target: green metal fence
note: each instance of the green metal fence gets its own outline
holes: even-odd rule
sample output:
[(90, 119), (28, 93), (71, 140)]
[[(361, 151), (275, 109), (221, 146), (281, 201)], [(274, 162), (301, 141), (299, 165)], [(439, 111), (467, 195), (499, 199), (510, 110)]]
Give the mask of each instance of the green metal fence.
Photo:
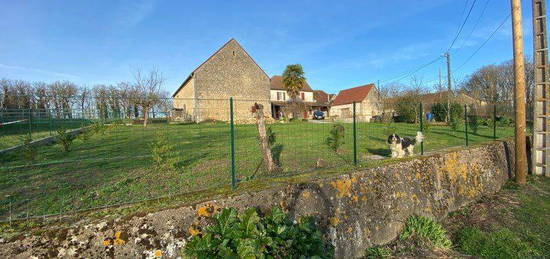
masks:
[[(453, 127), (450, 122), (433, 121), (427, 105), (415, 104), (416, 118), (408, 122), (385, 121), (384, 116), (367, 118), (356, 103), (351, 103), (351, 114), (325, 114), (325, 120), (314, 120), (311, 113), (314, 109), (306, 105), (295, 119), (272, 119), (274, 108), (269, 100), (217, 99), (178, 99), (166, 100), (167, 108), (155, 107), (147, 126), (143, 125), (143, 110), (139, 108), (112, 110), (91, 106), (86, 109), (59, 110), (20, 109), (0, 110), (0, 140), (1, 150), (21, 146), (15, 151), (0, 153), (0, 218), (6, 220), (60, 214), (87, 209), (117, 205), (177, 195), (184, 195), (215, 189), (232, 189), (245, 188), (243, 183), (265, 183), (275, 179), (299, 176), (314, 177), (326, 173), (342, 172), (373, 165), (384, 159), (392, 159), (387, 137), (395, 133), (402, 137), (414, 138), (419, 130), (425, 137), (423, 142), (415, 146), (415, 155), (428, 154), (448, 147), (466, 146), (513, 135), (512, 122), (503, 114), (498, 114), (498, 106), (488, 106), (489, 113), (465, 106)], [(270, 138), (270, 149), (279, 170), (267, 170), (259, 140), (257, 122), (250, 109), (257, 104), (262, 104)], [(61, 134), (76, 131), (67, 152), (60, 143)], [(29, 144), (29, 138), (33, 141), (48, 139), (55, 141), (34, 145)]]

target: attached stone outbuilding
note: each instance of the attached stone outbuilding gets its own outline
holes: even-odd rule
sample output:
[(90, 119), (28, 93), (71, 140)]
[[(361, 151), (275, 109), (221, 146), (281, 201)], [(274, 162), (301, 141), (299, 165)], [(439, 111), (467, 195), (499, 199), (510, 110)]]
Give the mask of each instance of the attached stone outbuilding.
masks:
[(340, 91), (332, 103), (330, 110), (330, 115), (346, 121), (353, 119), (353, 103), (356, 102), (356, 117), (358, 121), (370, 121), (372, 117), (381, 114), (381, 105), (379, 93), (373, 83), (365, 85), (347, 89)]
[(266, 116), (271, 115), (270, 94), (270, 78), (235, 39), (231, 39), (192, 72), (183, 82), (173, 95), (173, 106), (172, 117), (176, 119), (199, 122), (206, 120), (212, 120), (229, 121), (229, 98), (234, 97), (234, 118), (238, 121), (252, 120), (250, 109), (255, 102), (263, 105)]

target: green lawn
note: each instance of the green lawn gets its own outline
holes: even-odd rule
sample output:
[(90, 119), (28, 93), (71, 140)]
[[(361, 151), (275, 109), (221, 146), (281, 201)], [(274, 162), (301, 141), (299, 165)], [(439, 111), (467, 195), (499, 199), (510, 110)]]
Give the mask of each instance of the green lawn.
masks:
[[(70, 152), (62, 152), (58, 145), (40, 147), (35, 161), (29, 162), (22, 159), (22, 152), (1, 157), (0, 182), (0, 216), (8, 217), (11, 205), (13, 215), (19, 216), (48, 214), (142, 200), (173, 194), (231, 185), (229, 124), (215, 123), (169, 125), (158, 123), (144, 127), (137, 125), (128, 126), (120, 125), (111, 127), (104, 134), (98, 133), (86, 140), (80, 139), (76, 140)], [(271, 126), (276, 135), (276, 143), (283, 146), (281, 161), (284, 175), (295, 174), (315, 169), (318, 164), (324, 168), (353, 164), (353, 124), (345, 124), (345, 145), (338, 154), (329, 150), (325, 142), (333, 123), (296, 122), (285, 124), (276, 123)], [(414, 136), (418, 128), (416, 124), (400, 124), (358, 123), (357, 128), (357, 151), (359, 165), (368, 165), (374, 155), (388, 156), (387, 135), (394, 131), (403, 136)], [(261, 161), (255, 125), (235, 125), (236, 174), (238, 180), (245, 180), (257, 171), (256, 177), (266, 177)], [(447, 147), (464, 145), (464, 130), (453, 131), (445, 126), (431, 126), (426, 134), (424, 151), (431, 151)], [(165, 137), (173, 145), (167, 159), (174, 165), (174, 169), (157, 169), (152, 160), (150, 145), (159, 134)], [(471, 144), (492, 140), (492, 128), (480, 127), (478, 134), (470, 134), (469, 139)], [(498, 138), (513, 136), (513, 128), (497, 128)]]
[(55, 135), (57, 130), (61, 128), (68, 129), (76, 129), (90, 124), (91, 120), (81, 119), (64, 119), (34, 118), (29, 124), (29, 120), (22, 121), (18, 123), (0, 126), (0, 150), (22, 144), (26, 136), (30, 136), (34, 140)]

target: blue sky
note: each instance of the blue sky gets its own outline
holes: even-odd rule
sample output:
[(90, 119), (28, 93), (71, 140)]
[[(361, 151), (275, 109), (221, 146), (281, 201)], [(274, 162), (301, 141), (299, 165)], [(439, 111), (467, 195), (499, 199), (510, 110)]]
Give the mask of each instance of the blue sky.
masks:
[[(388, 82), (436, 58), (449, 48), (471, 4), (476, 2), (460, 36), (451, 51), (453, 70), (457, 69), (510, 13), (509, 0), (457, 0), (442, 0), (284, 1), (177, 1), (155, 0), (101, 1), (50, 1), (28, 0), (22, 1), (0, 0), (0, 29), (2, 33), (0, 40), (0, 78), (48, 81), (67, 80), (86, 85), (107, 84), (130, 80), (132, 71), (139, 68), (146, 70), (155, 68), (162, 72), (166, 80), (164, 88), (172, 93), (189, 73), (229, 39), (236, 38), (268, 75), (281, 74), (287, 64), (299, 63), (303, 65), (308, 81), (313, 88), (335, 93), (342, 89), (377, 81)], [(461, 78), (484, 64), (498, 63), (512, 58), (511, 18), (504, 25), (485, 46), (459, 70), (452, 77)], [(531, 1), (523, 0), (524, 45), (527, 56), (532, 54), (531, 17)], [(426, 82), (436, 79), (439, 67), (445, 73), (444, 59), (419, 71), (416, 76)], [(400, 82), (407, 83), (410, 78), (405, 78)]]

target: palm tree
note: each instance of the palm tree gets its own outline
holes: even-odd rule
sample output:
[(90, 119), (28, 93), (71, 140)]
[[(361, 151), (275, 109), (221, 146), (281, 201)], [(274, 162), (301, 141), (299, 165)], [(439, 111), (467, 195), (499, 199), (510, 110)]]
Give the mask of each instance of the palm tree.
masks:
[(298, 118), (298, 112), (299, 106), (297, 101), (297, 97), (305, 84), (306, 80), (302, 66), (299, 64), (291, 64), (286, 67), (283, 73), (283, 83), (284, 87), (290, 98), (289, 102), (289, 106), (291, 107), (293, 118)]

